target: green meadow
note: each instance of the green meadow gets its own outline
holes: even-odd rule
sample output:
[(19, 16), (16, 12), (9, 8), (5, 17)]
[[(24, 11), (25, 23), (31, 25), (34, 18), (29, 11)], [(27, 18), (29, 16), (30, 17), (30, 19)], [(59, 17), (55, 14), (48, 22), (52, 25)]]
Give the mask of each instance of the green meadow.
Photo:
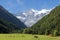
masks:
[[(43, 35), (38, 35), (26, 34), (0, 34), (0, 40), (60, 40), (60, 37), (54, 37)], [(35, 37), (36, 35), (37, 37), (38, 38)]]

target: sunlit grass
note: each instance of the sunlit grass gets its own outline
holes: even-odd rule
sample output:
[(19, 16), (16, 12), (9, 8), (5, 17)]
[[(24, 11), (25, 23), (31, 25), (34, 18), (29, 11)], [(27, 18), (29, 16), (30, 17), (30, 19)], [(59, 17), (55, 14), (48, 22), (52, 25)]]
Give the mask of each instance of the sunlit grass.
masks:
[[(42, 35), (38, 35), (26, 34), (0, 34), (0, 40), (60, 40), (60, 37), (54, 37)], [(35, 36), (38, 36), (38, 38), (33, 37)]]

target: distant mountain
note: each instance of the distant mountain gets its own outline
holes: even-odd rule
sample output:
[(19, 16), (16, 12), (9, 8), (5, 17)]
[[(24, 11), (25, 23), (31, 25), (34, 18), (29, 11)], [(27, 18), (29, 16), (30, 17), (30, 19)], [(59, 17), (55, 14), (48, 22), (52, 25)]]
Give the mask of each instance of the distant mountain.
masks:
[(53, 9), (50, 13), (51, 14), (49, 14), (44, 17), (31, 27), (31, 29), (32, 29), (34, 33), (39, 34), (46, 34), (46, 35), (50, 34), (54, 36), (58, 35), (59, 37), (60, 33), (60, 6), (57, 6), (57, 7)]
[[(6, 10), (5, 8), (0, 5), (0, 33), (3, 32), (1, 33), (6, 32), (7, 32), (11, 31), (20, 29), (25, 28), (26, 28), (26, 25), (18, 19), (13, 15)], [(5, 32), (5, 30), (6, 30), (6, 31)], [(8, 30), (9, 30), (10, 31), (8, 31)]]
[(50, 10), (43, 9), (39, 11), (37, 10), (32, 9), (24, 12), (23, 12), (16, 14), (16, 17), (26, 24), (28, 28), (29, 27), (30, 27), (43, 17), (48, 14), (49, 14)]

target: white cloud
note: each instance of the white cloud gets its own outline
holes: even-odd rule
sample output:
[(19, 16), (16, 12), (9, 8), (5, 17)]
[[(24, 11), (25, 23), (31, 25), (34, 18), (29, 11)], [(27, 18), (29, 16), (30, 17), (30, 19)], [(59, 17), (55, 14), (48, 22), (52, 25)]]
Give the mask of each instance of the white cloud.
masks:
[(6, 3), (11, 7), (13, 7), (13, 3), (9, 1)]
[(16, 0), (19, 5), (24, 5), (24, 2), (21, 0)]

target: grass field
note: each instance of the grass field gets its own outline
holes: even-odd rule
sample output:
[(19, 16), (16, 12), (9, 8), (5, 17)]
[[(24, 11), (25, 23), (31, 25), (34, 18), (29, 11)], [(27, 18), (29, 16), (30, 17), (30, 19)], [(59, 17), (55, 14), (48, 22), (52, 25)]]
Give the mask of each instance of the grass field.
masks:
[[(37, 35), (25, 34), (0, 34), (0, 40), (60, 40), (60, 37), (53, 37), (41, 35)], [(38, 38), (36, 38), (33, 36), (38, 36)]]

